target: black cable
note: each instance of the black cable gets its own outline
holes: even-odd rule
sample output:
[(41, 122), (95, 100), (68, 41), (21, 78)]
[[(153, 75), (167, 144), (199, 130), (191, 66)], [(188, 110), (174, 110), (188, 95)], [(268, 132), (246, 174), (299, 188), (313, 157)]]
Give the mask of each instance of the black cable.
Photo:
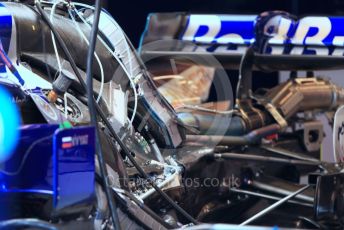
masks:
[[(108, 129), (115, 140), (119, 145), (125, 154), (129, 159), (138, 171), (142, 177), (149, 181), (152, 186), (168, 203), (189, 221), (195, 224), (199, 223), (177, 204), (164, 192), (156, 185), (154, 181), (150, 180), (149, 176), (147, 175), (141, 167), (135, 160), (130, 151), (117, 134), (110, 123), (98, 104), (96, 103), (94, 98), (92, 96), (95, 108)], [(59, 34), (55, 29), (48, 18), (43, 11), (43, 10), (38, 2), (37, 6), (38, 10), (41, 14), (42, 18), (47, 24), (53, 33), (56, 39), (70, 63), (70, 64), (80, 83), (84, 89), (87, 89), (86, 85), (78, 70), (78, 69), (66, 45)]]
[(99, 133), (97, 117), (95, 106), (93, 90), (93, 65), (94, 53), (97, 39), (98, 29), (99, 20), (101, 11), (101, 0), (95, 0), (95, 7), (92, 26), (90, 34), (89, 45), (89, 50), (88, 48), (86, 67), (87, 93), (89, 112), (90, 112), (91, 124), (95, 127), (96, 133), (96, 151), (98, 158), (101, 175), (105, 185), (105, 191), (108, 202), (112, 220), (115, 228), (117, 230), (121, 229), (117, 211), (117, 206), (113, 199), (112, 199), (110, 187), (109, 183), (107, 179), (107, 174), (106, 165), (100, 145), (99, 140)]
[[(95, 103), (93, 95), (93, 81), (92, 68), (94, 52), (97, 38), (99, 18), (100, 14), (101, 5), (100, 0), (96, 0), (96, 6), (94, 16), (94, 20), (91, 32), (89, 48), (87, 58), (87, 69), (86, 73), (87, 83), (88, 89), (83, 81), (83, 86), (87, 91), (89, 111), (90, 111), (91, 123), (95, 126), (96, 134), (96, 151), (97, 157), (99, 164), (100, 171), (103, 181), (105, 185), (105, 192), (110, 210), (111, 216), (115, 229), (121, 229), (117, 212), (117, 208), (116, 204), (112, 198), (110, 187), (109, 183), (107, 179), (107, 173), (106, 166), (99, 142), (99, 133), (96, 115), (95, 108)], [(37, 8), (45, 22), (49, 25), (50, 29), (54, 28), (50, 21), (46, 16), (39, 2), (36, 3)], [(82, 79), (78, 71), (76, 66), (74, 66), (73, 70)], [(66, 53), (68, 59), (72, 60), (71, 55)], [(56, 40), (62, 40), (60, 37)], [(64, 43), (64, 48), (68, 48), (65, 45)], [(56, 37), (56, 33), (53, 32)]]
[(28, 228), (41, 229), (54, 230), (58, 230), (58, 228), (51, 224), (45, 221), (42, 221), (42, 220), (27, 218), (29, 219), (13, 219), (2, 221), (0, 223), (0, 229), (9, 229)]

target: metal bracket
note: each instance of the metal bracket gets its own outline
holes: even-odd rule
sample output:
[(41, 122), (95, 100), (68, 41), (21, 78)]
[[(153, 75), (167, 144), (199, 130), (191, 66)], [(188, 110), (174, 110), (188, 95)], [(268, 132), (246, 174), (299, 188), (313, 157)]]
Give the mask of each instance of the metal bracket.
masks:
[(283, 129), (286, 128), (288, 124), (287, 123), (287, 122), (279, 112), (275, 106), (270, 103), (268, 103), (264, 104), (265, 107), (276, 121), (280, 126), (282, 130)]
[(319, 121), (311, 121), (309, 122), (304, 122), (303, 127), (304, 125), (304, 133), (303, 138), (304, 144), (307, 150), (307, 151), (312, 152), (319, 150), (323, 139), (324, 134), (323, 133), (323, 126), (321, 122)]

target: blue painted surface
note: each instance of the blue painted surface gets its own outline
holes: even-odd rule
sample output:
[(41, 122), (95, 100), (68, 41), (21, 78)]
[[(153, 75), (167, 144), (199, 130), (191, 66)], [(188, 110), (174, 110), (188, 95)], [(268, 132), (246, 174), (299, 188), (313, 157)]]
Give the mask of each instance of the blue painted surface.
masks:
[[(18, 137), (18, 127), (20, 122), (19, 113), (14, 103), (12, 103), (12, 95), (0, 88), (0, 106), (1, 104), (0, 113), (0, 163), (8, 158), (9, 158), (16, 145)], [(9, 12), (4, 5), (0, 3), (0, 50), (2, 51), (0, 57), (0, 73), (6, 72), (5, 61), (4, 63), (3, 57), (7, 61), (9, 60), (7, 55), (12, 37), (12, 17)]]
[[(343, 56), (344, 54), (344, 23), (344, 17), (319, 17), (307, 16), (296, 21), (284, 19), (279, 19), (274, 21), (278, 26), (277, 33), (269, 41), (268, 46), (264, 51), (265, 53), (280, 54), (303, 55), (324, 55)], [(232, 52), (236, 51), (243, 52), (243, 49), (239, 50), (239, 46), (246, 47), (255, 42), (256, 36), (254, 29), (258, 17), (254, 15), (188, 15), (186, 27), (182, 28), (178, 38), (181, 40), (190, 42), (206, 47), (206, 52)], [(267, 27), (266, 30), (268, 33), (271, 28)], [(222, 46), (227, 48), (217, 49)], [(276, 47), (282, 47), (277, 50)]]
[[(185, 52), (202, 52), (230, 54), (241, 54), (245, 52), (246, 48), (256, 42), (255, 26), (257, 22), (257, 15), (226, 15), (194, 14), (186, 15), (183, 13), (176, 13), (176, 24), (180, 17), (185, 17), (186, 23), (179, 28), (177, 33), (156, 31), (154, 26), (150, 25), (151, 19), (160, 13), (154, 13), (149, 15), (145, 29), (141, 39), (139, 50), (143, 49), (144, 41), (146, 36), (153, 35), (149, 39), (163, 40), (178, 39), (186, 42)], [(325, 17), (317, 16), (308, 16), (298, 19), (293, 16), (291, 21), (285, 16), (290, 14), (281, 11), (281, 14), (269, 22), (278, 25), (277, 30), (273, 31), (277, 28), (266, 26), (265, 31), (274, 34), (264, 49), (264, 53), (271, 54), (306, 55), (339, 56), (344, 56), (344, 17), (339, 17), (329, 16)], [(184, 51), (184, 47), (175, 47), (176, 51)], [(189, 46), (188, 43), (193, 43), (197, 46)], [(166, 23), (162, 21), (163, 27), (167, 27)], [(170, 26), (174, 28), (173, 22)], [(272, 12), (263, 12), (267, 14)]]
[(19, 143), (12, 157), (2, 164), (0, 175), (0, 184), (1, 182), (0, 191), (3, 192), (11, 192), (12, 189), (25, 191), (33, 189), (40, 190), (48, 190), (52, 191), (53, 181), (52, 147), (52, 139), (54, 132), (58, 129), (58, 125), (27, 125), (20, 128), (20, 138)]
[[(0, 170), (0, 194), (27, 193), (33, 193), (51, 195), (54, 203), (54, 208), (57, 210), (70, 206), (78, 204), (89, 204), (93, 202), (95, 165), (94, 164), (94, 148), (95, 136), (93, 127), (77, 127), (69, 129), (59, 129), (57, 125), (41, 124), (43, 125), (32, 125), (22, 126), (20, 130), (21, 134), (19, 144), (15, 152), (12, 157), (1, 165)], [(67, 147), (63, 145), (63, 139), (71, 137), (71, 142)]]
[[(186, 27), (180, 37), (181, 40), (204, 43), (218, 44), (229, 43), (229, 42), (241, 44), (249, 44), (253, 42), (251, 41), (254, 37), (254, 29), (255, 15), (240, 16), (239, 22), (236, 18), (239, 16), (229, 15), (190, 15), (188, 17)], [(230, 34), (234, 34), (240, 36), (243, 40), (239, 42), (232, 38), (224, 38), (223, 41), (218, 41), (222, 38)], [(191, 28), (195, 32), (190, 35), (188, 33)], [(204, 22), (209, 22), (207, 23), (203, 23), (199, 21), (200, 18), (204, 18)], [(206, 34), (210, 32), (210, 31), (214, 31), (211, 36)]]
[[(95, 155), (95, 132), (93, 127), (74, 127), (70, 129), (59, 129), (59, 125), (41, 124), (12, 127), (10, 131), (14, 132), (19, 130), (18, 143), (11, 156), (5, 161), (1, 163), (2, 157), (0, 153), (0, 196), (6, 197), (11, 194), (30, 193), (46, 195), (50, 196), (53, 202), (53, 207), (57, 211), (67, 207), (78, 205), (87, 205), (93, 203), (95, 171), (94, 159)], [(10, 41), (16, 38), (12, 36), (12, 17), (4, 6), (0, 2), (0, 71), (6, 79), (6, 67), (14, 74), (22, 85), (25, 83), (14, 66), (16, 60), (11, 60), (8, 56)], [(6, 99), (24, 102), (30, 99), (19, 86), (5, 81), (0, 83), (14, 95), (6, 95)], [(9, 110), (10, 106), (6, 106), (6, 123), (0, 125), (1, 129), (4, 125), (8, 125), (10, 119), (14, 120), (16, 113)], [(41, 88), (31, 89), (31, 93), (40, 97), (46, 102), (46, 98), (41, 96)], [(8, 154), (11, 152), (8, 147), (2, 154)], [(0, 105), (4, 106), (2, 99), (2, 95), (0, 91)], [(63, 141), (67, 139), (71, 141), (65, 145)], [(6, 137), (12, 136), (7, 132)], [(11, 142), (7, 139), (6, 143)]]
[[(223, 44), (232, 42), (238, 44), (250, 44), (254, 42), (254, 27), (256, 19), (255, 15), (238, 16), (232, 15), (189, 15), (185, 31), (180, 35), (180, 39), (194, 42), (198, 40), (202, 43), (202, 42)], [(333, 45), (344, 46), (344, 42), (336, 44), (336, 39), (342, 39), (344, 35), (344, 17), (306, 17), (301, 19), (293, 25), (289, 25), (288, 37), (292, 39), (299, 32), (302, 36), (296, 40), (290, 42), (294, 44), (305, 45), (318, 45), (331, 46)], [(242, 41), (228, 37), (224, 38), (224, 37), (232, 34), (242, 38)], [(318, 20), (316, 25), (308, 22), (312, 20)], [(306, 40), (311, 37), (315, 37), (314, 41), (308, 41)], [(285, 40), (280, 40), (280, 42), (284, 43), (288, 42)], [(188, 32), (192, 29), (193, 33), (190, 35)], [(214, 31), (209, 35), (206, 33), (210, 31)], [(198, 18), (204, 18), (200, 22)], [(219, 41), (220, 37), (225, 39)], [(320, 33), (324, 32), (320, 37)]]
[(10, 43), (12, 36), (12, 17), (10, 13), (2, 3), (0, 3), (0, 37), (4, 51), (7, 53), (9, 50)]
[(93, 127), (83, 127), (81, 128), (65, 129), (55, 133), (54, 140), (54, 166), (55, 170), (53, 191), (54, 189), (54, 205), (56, 209), (62, 209), (71, 205), (91, 201), (94, 195), (95, 165), (94, 159), (95, 157), (95, 131)]
[[(0, 3), (0, 36), (1, 48), (5, 51), (3, 52), (8, 53), (10, 44), (12, 37), (12, 17), (10, 14), (10, 13), (2, 3)], [(1, 60), (0, 65), (0, 72), (6, 72), (6, 69), (4, 64)]]
[(0, 106), (1, 104), (0, 111), (0, 163), (8, 159), (12, 154), (16, 146), (18, 141), (19, 133), (18, 129), (20, 122), (19, 112), (16, 106), (16, 104), (12, 103), (12, 95), (8, 92), (2, 87), (0, 87)]

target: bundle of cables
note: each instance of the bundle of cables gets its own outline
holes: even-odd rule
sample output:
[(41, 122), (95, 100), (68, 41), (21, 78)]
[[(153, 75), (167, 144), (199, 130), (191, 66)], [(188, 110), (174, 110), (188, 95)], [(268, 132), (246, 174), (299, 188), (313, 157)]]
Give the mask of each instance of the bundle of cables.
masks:
[[(80, 83), (83, 88), (87, 91), (88, 105), (91, 117), (91, 123), (96, 127), (97, 133), (98, 131), (97, 113), (125, 155), (132, 163), (142, 177), (146, 179), (157, 192), (177, 211), (188, 221), (194, 224), (198, 224), (198, 222), (177, 204), (164, 192), (150, 178), (136, 161), (128, 148), (123, 142), (115, 131), (108, 119), (94, 98), (93, 89), (93, 74), (92, 66), (98, 31), (98, 25), (101, 12), (101, 4), (100, 0), (96, 0), (95, 3), (93, 21), (90, 37), (88, 54), (87, 55), (86, 84), (81, 76), (75, 63), (66, 45), (61, 37), (58, 33), (42, 8), (41, 3), (36, 1), (36, 7), (44, 22), (48, 25), (55, 39), (56, 38), (58, 43), (65, 55)], [(117, 211), (117, 204), (113, 198), (119, 198), (119, 196), (112, 196), (110, 186), (108, 180), (106, 180), (107, 174), (106, 166), (99, 142), (99, 134), (97, 134), (96, 152), (100, 168), (102, 181), (105, 187), (105, 191), (115, 229), (121, 229)], [(123, 69), (128, 75), (131, 80), (130, 74), (126, 71), (125, 67), (121, 65)], [(167, 225), (164, 221), (160, 219), (160, 223), (165, 226)], [(131, 121), (134, 119), (135, 113), (134, 111)], [(131, 81), (133, 89), (135, 87)], [(134, 50), (133, 51), (137, 58), (137, 56)], [(166, 226), (171, 228), (174, 226)], [(129, 48), (133, 49), (132, 46)], [(158, 218), (157, 215), (154, 216)]]

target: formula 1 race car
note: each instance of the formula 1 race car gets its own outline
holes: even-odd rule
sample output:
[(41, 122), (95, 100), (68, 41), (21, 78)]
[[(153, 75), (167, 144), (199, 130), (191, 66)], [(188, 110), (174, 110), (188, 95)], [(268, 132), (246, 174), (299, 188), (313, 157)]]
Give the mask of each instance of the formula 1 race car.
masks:
[[(150, 15), (137, 52), (117, 22), (105, 11), (100, 9), (99, 0), (95, 6), (62, 0), (53, 2), (37, 1), (33, 4), (6, 2), (0, 3), (0, 102), (4, 101), (0, 114), (0, 142), (3, 146), (0, 153), (0, 228), (81, 229), (289, 229), (343, 229), (344, 191), (343, 161), (344, 87), (322, 77), (316, 77), (318, 70), (344, 69), (342, 24), (344, 17), (306, 17), (301, 19), (282, 11), (265, 12), (259, 15), (192, 15), (181, 13), (156, 13)], [(272, 87), (254, 89), (253, 82), (259, 76), (270, 76), (276, 80)], [(9, 128), (9, 119), (18, 116), (21, 123), (17, 129)], [(333, 141), (334, 146), (326, 144), (326, 137)], [(10, 130), (18, 130), (17, 134), (10, 135)], [(301, 78), (298, 71), (307, 71)], [(236, 87), (231, 87), (236, 78)]]

